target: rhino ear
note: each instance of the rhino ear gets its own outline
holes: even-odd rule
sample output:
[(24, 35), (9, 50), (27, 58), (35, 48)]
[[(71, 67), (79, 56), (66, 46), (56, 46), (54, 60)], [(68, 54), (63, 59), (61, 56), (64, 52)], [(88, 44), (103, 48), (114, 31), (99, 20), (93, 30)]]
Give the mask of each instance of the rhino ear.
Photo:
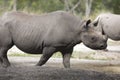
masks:
[(90, 25), (91, 21), (90, 19), (86, 21), (85, 24), (84, 28), (87, 29), (89, 28), (89, 23)]
[(88, 26), (91, 22), (90, 18), (89, 20), (85, 21), (85, 23), (83, 27), (83, 30), (86, 30), (84, 31), (88, 30), (89, 26)]
[(88, 26), (91, 22), (90, 18), (89, 20), (86, 21), (86, 26)]

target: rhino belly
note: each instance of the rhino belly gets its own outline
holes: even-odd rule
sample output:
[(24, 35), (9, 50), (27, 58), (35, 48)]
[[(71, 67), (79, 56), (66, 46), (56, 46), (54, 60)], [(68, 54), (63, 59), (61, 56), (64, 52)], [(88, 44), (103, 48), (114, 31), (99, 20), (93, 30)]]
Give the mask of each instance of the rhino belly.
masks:
[(30, 41), (27, 42), (25, 41), (21, 43), (22, 42), (17, 42), (17, 40), (14, 44), (21, 50), (27, 53), (34, 54), (42, 54), (43, 47), (41, 46), (43, 45), (37, 45), (33, 43)]

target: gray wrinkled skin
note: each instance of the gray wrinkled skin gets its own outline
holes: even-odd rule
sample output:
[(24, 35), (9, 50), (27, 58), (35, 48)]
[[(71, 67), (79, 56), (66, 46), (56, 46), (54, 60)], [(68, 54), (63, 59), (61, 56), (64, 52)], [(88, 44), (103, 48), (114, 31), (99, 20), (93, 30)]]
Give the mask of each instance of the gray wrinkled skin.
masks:
[(108, 13), (106, 14), (102, 14), (97, 17), (93, 22), (93, 26), (98, 28), (98, 30), (102, 32), (104, 34), (109, 38), (113, 40), (117, 40), (115, 41), (120, 40), (120, 15), (112, 14)]
[(3, 15), (2, 17), (0, 29), (0, 62), (4, 65), (2, 66), (8, 67), (10, 64), (7, 57), (7, 51), (14, 45), (15, 45), (21, 50), (27, 53), (36, 54), (43, 54), (40, 60), (37, 64), (39, 66), (40, 66), (46, 63), (49, 58), (56, 52), (59, 51), (62, 53), (63, 57), (63, 63), (66, 68), (69, 68), (70, 66), (70, 58), (73, 51), (73, 47), (77, 44), (82, 42), (87, 46), (93, 49), (105, 49), (107, 45), (106, 44), (106, 40), (104, 35), (100, 34), (100, 32), (94, 30), (94, 29), (95, 28), (87, 26), (90, 24), (90, 20), (86, 21), (83, 21), (72, 15), (66, 12), (61, 11), (58, 11), (54, 12), (39, 16), (37, 15), (30, 15), (20, 12), (10, 12)]

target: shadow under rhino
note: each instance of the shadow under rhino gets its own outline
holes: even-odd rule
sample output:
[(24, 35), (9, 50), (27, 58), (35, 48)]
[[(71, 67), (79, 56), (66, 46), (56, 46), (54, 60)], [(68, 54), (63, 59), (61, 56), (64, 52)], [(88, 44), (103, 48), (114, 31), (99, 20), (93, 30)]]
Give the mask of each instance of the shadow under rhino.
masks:
[(111, 74), (100, 72), (90, 71), (86, 70), (74, 69), (68, 69), (53, 67), (45, 67), (47, 66), (42, 67), (34, 66), (35, 67), (31, 66), (21, 66), (17, 64), (17, 65), (14, 66), (14, 65), (6, 69), (7, 68), (2, 68), (1, 66), (0, 71), (0, 80), (120, 80), (120, 75), (118, 74)]

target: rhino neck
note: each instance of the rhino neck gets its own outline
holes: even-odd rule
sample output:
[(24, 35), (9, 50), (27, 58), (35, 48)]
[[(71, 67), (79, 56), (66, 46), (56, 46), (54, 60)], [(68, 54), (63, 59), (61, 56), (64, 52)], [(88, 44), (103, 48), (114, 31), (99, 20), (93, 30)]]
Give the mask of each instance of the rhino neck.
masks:
[(76, 25), (76, 27), (74, 32), (75, 36), (74, 34), (74, 39), (72, 43), (76, 45), (77, 44), (81, 43), (82, 41), (82, 35), (84, 31), (83, 30), (83, 25), (85, 21), (86, 20), (79, 20)]

